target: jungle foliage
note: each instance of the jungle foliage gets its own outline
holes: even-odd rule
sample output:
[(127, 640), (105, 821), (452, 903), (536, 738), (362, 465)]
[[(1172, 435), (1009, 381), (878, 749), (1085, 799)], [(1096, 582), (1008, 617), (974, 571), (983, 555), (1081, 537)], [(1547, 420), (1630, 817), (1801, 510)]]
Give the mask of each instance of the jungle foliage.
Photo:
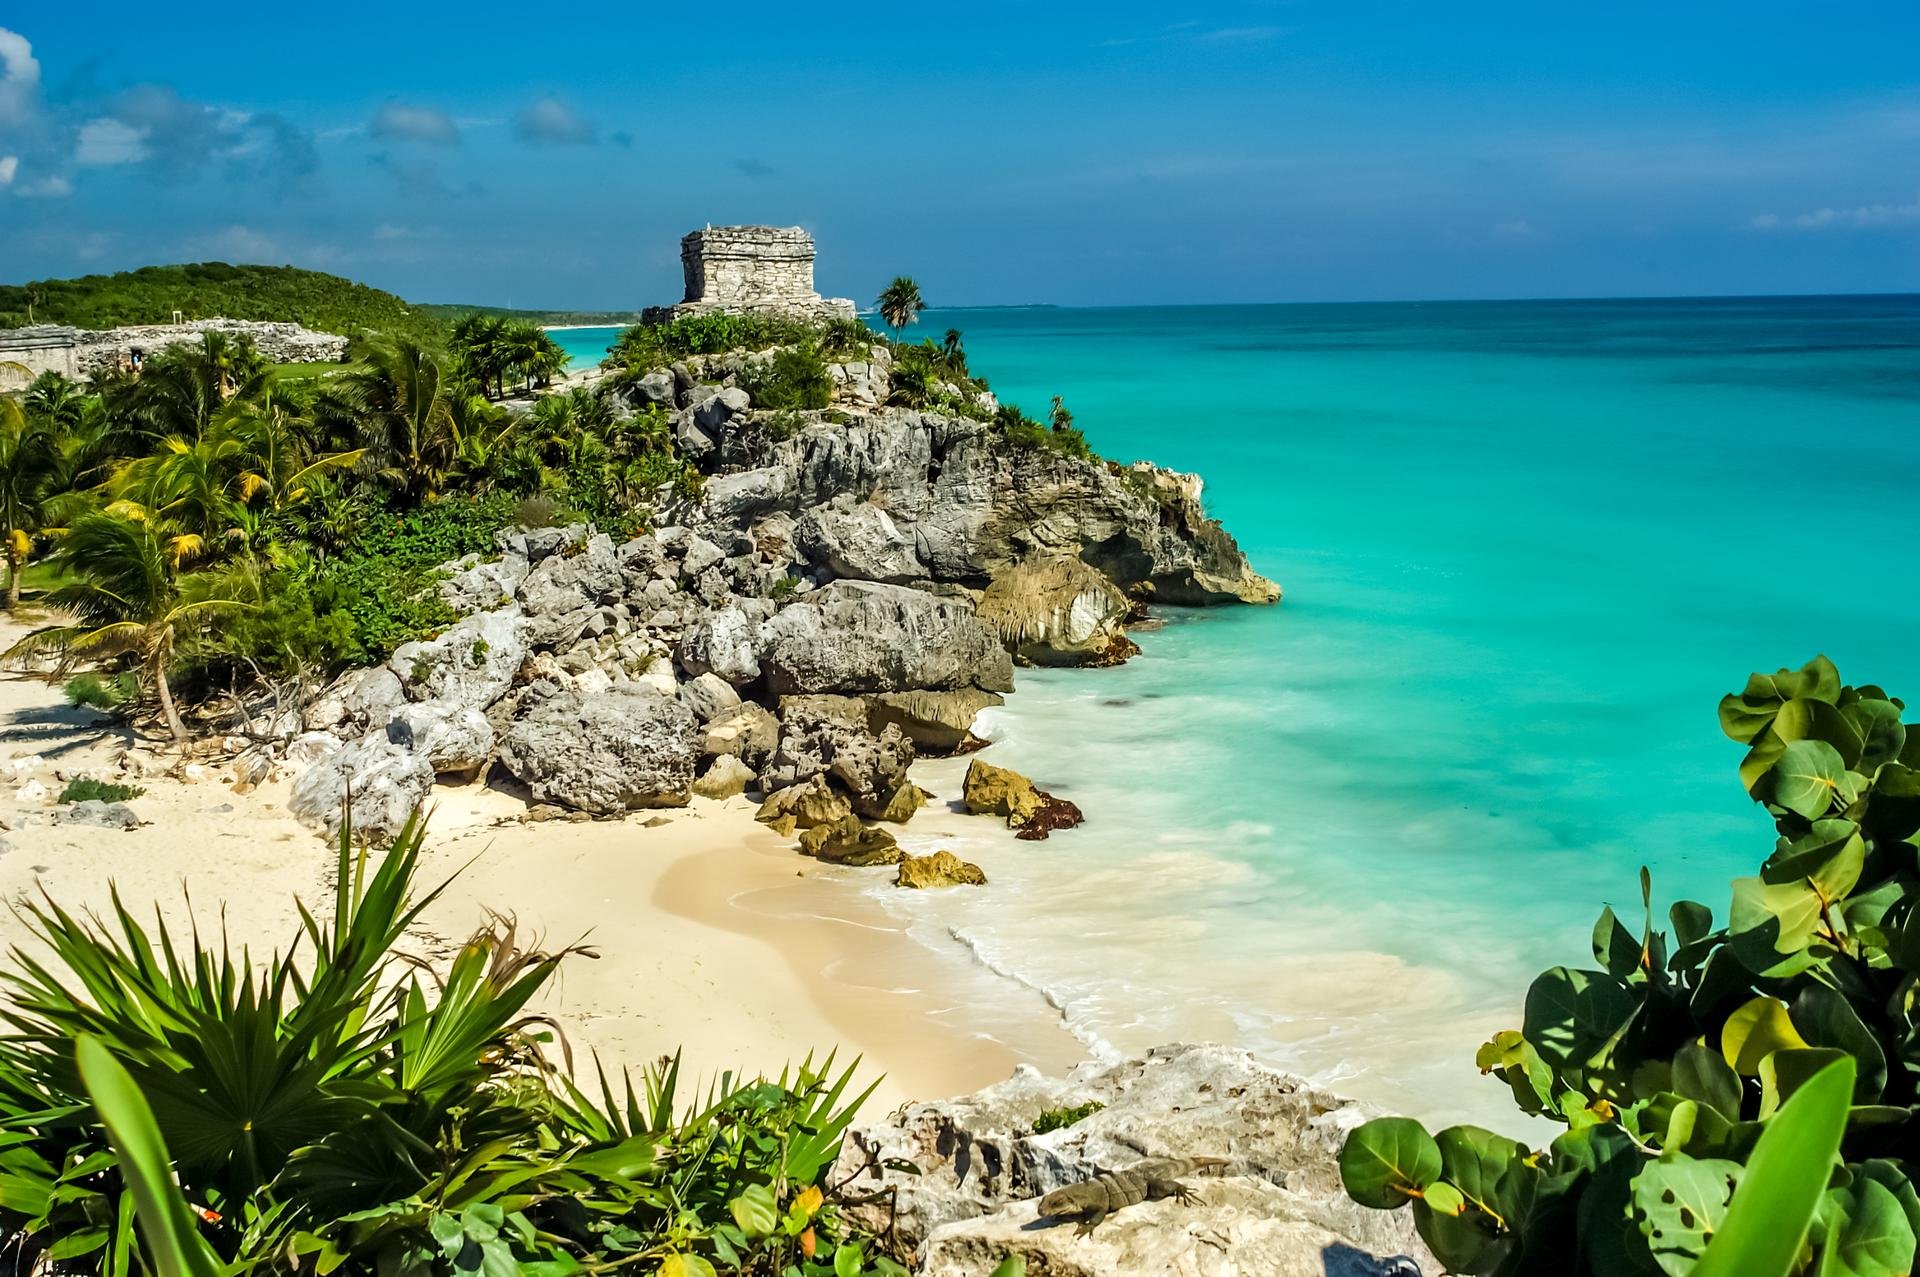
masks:
[[(1913, 1151), (1920, 1115), (1920, 728), (1903, 723), (1904, 704), (1875, 685), (1847, 686), (1824, 656), (1799, 669), (1756, 675), (1719, 705), (1723, 732), (1746, 748), (1739, 779), (1776, 825), (1776, 845), (1755, 876), (1735, 880), (1724, 926), (1704, 903), (1678, 901), (1656, 929), (1646, 871), (1639, 884), (1645, 915), (1635, 929), (1604, 909), (1593, 932), (1594, 967), (1549, 969), (1528, 990), (1521, 1028), (1500, 1033), (1479, 1050), (1478, 1066), (1507, 1084), (1521, 1110), (1563, 1124), (1568, 1129), (1540, 1151), (1471, 1125), (1430, 1133), (1408, 1118), (1383, 1118), (1356, 1129), (1342, 1155), (1343, 1180), (1356, 1202), (1383, 1209), (1409, 1206), (1423, 1239), (1454, 1273), (1531, 1274), (1895, 1277), (1912, 1271), (1920, 1220)], [(1839, 1087), (1829, 1118), (1789, 1116), (1825, 1106)]]

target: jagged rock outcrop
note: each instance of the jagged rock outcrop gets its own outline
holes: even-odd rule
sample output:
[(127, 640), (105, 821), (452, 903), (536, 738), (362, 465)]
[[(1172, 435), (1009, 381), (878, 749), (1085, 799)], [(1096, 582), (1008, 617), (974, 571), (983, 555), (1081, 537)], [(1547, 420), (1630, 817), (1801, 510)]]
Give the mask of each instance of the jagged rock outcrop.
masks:
[(762, 626), (762, 665), (771, 691), (776, 694), (878, 692), (972, 688), (1002, 692), (1012, 690), (1011, 660), (996, 636), (979, 622), (970, 604), (900, 586), (842, 579), (813, 592)]
[[(1414, 1233), (1408, 1213), (1370, 1211), (1350, 1201), (1341, 1187), (1336, 1159), (1347, 1133), (1371, 1114), (1352, 1102), (1259, 1064), (1245, 1051), (1219, 1046), (1173, 1046), (1121, 1063), (1090, 1062), (1057, 1079), (1024, 1065), (1008, 1080), (970, 1096), (905, 1107), (886, 1121), (850, 1131), (832, 1177), (867, 1203), (850, 1209), (877, 1232), (890, 1226), (912, 1250), (922, 1277), (983, 1277), (1007, 1256), (1024, 1257), (1030, 1272), (1059, 1277), (1259, 1274), (1263, 1277), (1416, 1277), (1441, 1271)], [(1218, 1174), (1186, 1178), (1195, 1201), (1145, 1201), (1112, 1214), (1089, 1237), (1038, 1216), (1038, 1199), (1055, 1189), (1148, 1159), (1226, 1157)], [(1034, 1124), (1043, 1113), (1102, 1105), (1067, 1127), (1036, 1135)]]
[(481, 710), (468, 705), (439, 700), (405, 705), (395, 710), (385, 729), (389, 740), (426, 758), (435, 771), (471, 777), (488, 763), (496, 742), (496, 732)]
[(353, 836), (360, 843), (381, 843), (394, 838), (431, 791), (436, 772), (427, 758), (406, 746), (392, 743), (384, 733), (374, 733), (323, 756), (298, 776), (289, 795), (288, 810), (292, 815), (331, 838), (337, 835), (344, 811), (350, 814)]
[(446, 705), (482, 709), (494, 703), (510, 688), (527, 653), (528, 622), (518, 611), (510, 608), (467, 616), (431, 640), (404, 644), (395, 650), (386, 667), (397, 678), (408, 701), (437, 701)]
[(854, 811), (870, 818), (904, 818), (920, 805), (919, 791), (907, 777), (914, 755), (913, 745), (896, 726), (888, 725), (877, 733), (869, 731), (863, 702), (850, 698), (813, 696), (785, 698), (782, 703), (782, 728), (778, 748), (761, 774), (762, 789), (772, 793), (823, 776), (847, 795)]
[(687, 805), (698, 756), (695, 716), (678, 699), (649, 692), (617, 689), (590, 696), (556, 690), (506, 731), (498, 748), (500, 762), (540, 801), (553, 802), (594, 814), (609, 815), (635, 809)]

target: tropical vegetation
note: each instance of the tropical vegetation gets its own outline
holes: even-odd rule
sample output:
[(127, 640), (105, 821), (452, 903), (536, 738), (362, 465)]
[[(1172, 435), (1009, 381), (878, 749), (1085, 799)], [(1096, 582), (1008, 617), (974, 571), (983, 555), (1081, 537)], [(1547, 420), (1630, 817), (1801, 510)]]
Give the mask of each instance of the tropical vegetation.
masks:
[(342, 829), (331, 911), (300, 910), (300, 927), (268, 967), (194, 932), (142, 923), (116, 898), (108, 916), (76, 915), (47, 899), (20, 906), (29, 943), (14, 948), (0, 978), (0, 1250), (10, 1271), (95, 1274), (168, 1273), (564, 1274), (618, 1269), (683, 1276), (728, 1271), (801, 1277), (904, 1273), (885, 1245), (850, 1222), (831, 1174), (845, 1129), (866, 1092), (852, 1089), (857, 1066), (805, 1062), (771, 1079), (721, 1076), (696, 1092), (683, 1084), (677, 1058), (667, 1057), (632, 1076), (575, 1063), (555, 1025), (527, 1008), (568, 962), (591, 956), (579, 947), (548, 951), (529, 945), (509, 919), (494, 918), (438, 972), (406, 953), (406, 932), (446, 886), (416, 890), (423, 832), (416, 820), (381, 855), (353, 850), (350, 830)]
[(1904, 704), (1875, 685), (1845, 686), (1832, 662), (1821, 656), (1799, 669), (1757, 674), (1719, 705), (1722, 730), (1746, 749), (1738, 774), (1749, 795), (1771, 816), (1778, 838), (1757, 875), (1735, 880), (1724, 925), (1704, 903), (1677, 901), (1657, 929), (1645, 870), (1639, 883), (1645, 917), (1635, 929), (1604, 909), (1593, 932), (1594, 967), (1549, 969), (1527, 991), (1522, 1027), (1500, 1033), (1479, 1050), (1478, 1066), (1508, 1086), (1521, 1110), (1567, 1128), (1541, 1150), (1470, 1125), (1430, 1133), (1411, 1119), (1385, 1118), (1358, 1127), (1343, 1150), (1342, 1173), (1350, 1195), (1366, 1207), (1410, 1209), (1421, 1236), (1453, 1273), (1499, 1274), (1896, 1277), (1912, 1272), (1920, 1223), (1914, 1143), (1920, 1112), (1920, 726), (1903, 723)]

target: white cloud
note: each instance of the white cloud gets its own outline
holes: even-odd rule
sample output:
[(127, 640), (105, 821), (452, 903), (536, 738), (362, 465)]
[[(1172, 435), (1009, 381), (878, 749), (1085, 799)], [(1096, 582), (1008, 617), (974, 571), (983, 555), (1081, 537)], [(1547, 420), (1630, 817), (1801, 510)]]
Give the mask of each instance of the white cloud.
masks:
[(456, 145), (460, 139), (458, 125), (449, 115), (436, 109), (389, 102), (378, 110), (369, 127), (369, 134), (378, 138), (427, 142), (443, 145)]
[(73, 189), (71, 181), (63, 175), (54, 174), (36, 181), (18, 186), (15, 190), (19, 196), (27, 198), (62, 198), (72, 195)]
[(0, 157), (0, 187), (9, 186), (12, 182), (16, 174), (19, 162), (18, 157), (9, 155)]
[(115, 118), (101, 117), (88, 122), (80, 127), (74, 162), (84, 166), (113, 166), (137, 163), (147, 159), (150, 153), (146, 143), (150, 133), (149, 129), (135, 127)]
[(535, 102), (519, 114), (516, 120), (516, 131), (521, 140), (538, 143), (572, 144), (591, 143), (594, 138), (594, 126), (579, 116), (571, 107), (554, 97), (546, 97)]
[(1748, 224), (1753, 229), (1763, 231), (1804, 231), (1870, 229), (1882, 229), (1920, 223), (1920, 195), (1910, 203), (1880, 203), (1843, 208), (1825, 207), (1798, 215), (1786, 216), (1770, 212), (1753, 217)]
[(0, 26), (0, 125), (23, 125), (37, 109), (40, 74), (39, 64), (33, 56), (30, 41), (13, 31)]

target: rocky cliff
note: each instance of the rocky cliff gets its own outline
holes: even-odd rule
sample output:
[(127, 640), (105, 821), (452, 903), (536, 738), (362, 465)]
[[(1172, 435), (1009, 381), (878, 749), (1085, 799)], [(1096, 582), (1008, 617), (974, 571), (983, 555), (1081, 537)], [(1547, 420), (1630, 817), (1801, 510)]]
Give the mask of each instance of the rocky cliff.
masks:
[(808, 784), (844, 807), (799, 815), (772, 803), (767, 817), (799, 833), (809, 854), (873, 864), (898, 861), (891, 837), (862, 823), (907, 820), (922, 800), (905, 774), (916, 754), (967, 748), (974, 715), (1013, 688), (1015, 663), (1113, 664), (1138, 651), (1124, 631), (1151, 604), (1273, 603), (1279, 595), (1202, 508), (1199, 479), (1142, 464), (1120, 465), (1015, 440), (981, 415), (889, 408), (889, 350), (876, 344), (868, 359), (833, 365), (836, 400), (830, 411), (772, 413), (756, 408), (742, 384), (756, 356), (706, 357), (624, 381), (620, 411), (665, 411), (679, 447), (705, 474), (697, 498), (661, 496), (660, 527), (620, 543), (588, 526), (510, 530), (498, 537), (498, 558), (449, 563), (439, 589), (463, 619), (431, 640), (403, 645), (383, 666), (347, 673), (276, 729), (278, 756), (307, 765), (294, 788), (293, 811), (330, 832), (351, 786), (355, 828), (368, 839), (385, 836), (436, 782), (488, 775), (522, 788), (527, 801), (600, 816), (755, 788), (767, 796)]

